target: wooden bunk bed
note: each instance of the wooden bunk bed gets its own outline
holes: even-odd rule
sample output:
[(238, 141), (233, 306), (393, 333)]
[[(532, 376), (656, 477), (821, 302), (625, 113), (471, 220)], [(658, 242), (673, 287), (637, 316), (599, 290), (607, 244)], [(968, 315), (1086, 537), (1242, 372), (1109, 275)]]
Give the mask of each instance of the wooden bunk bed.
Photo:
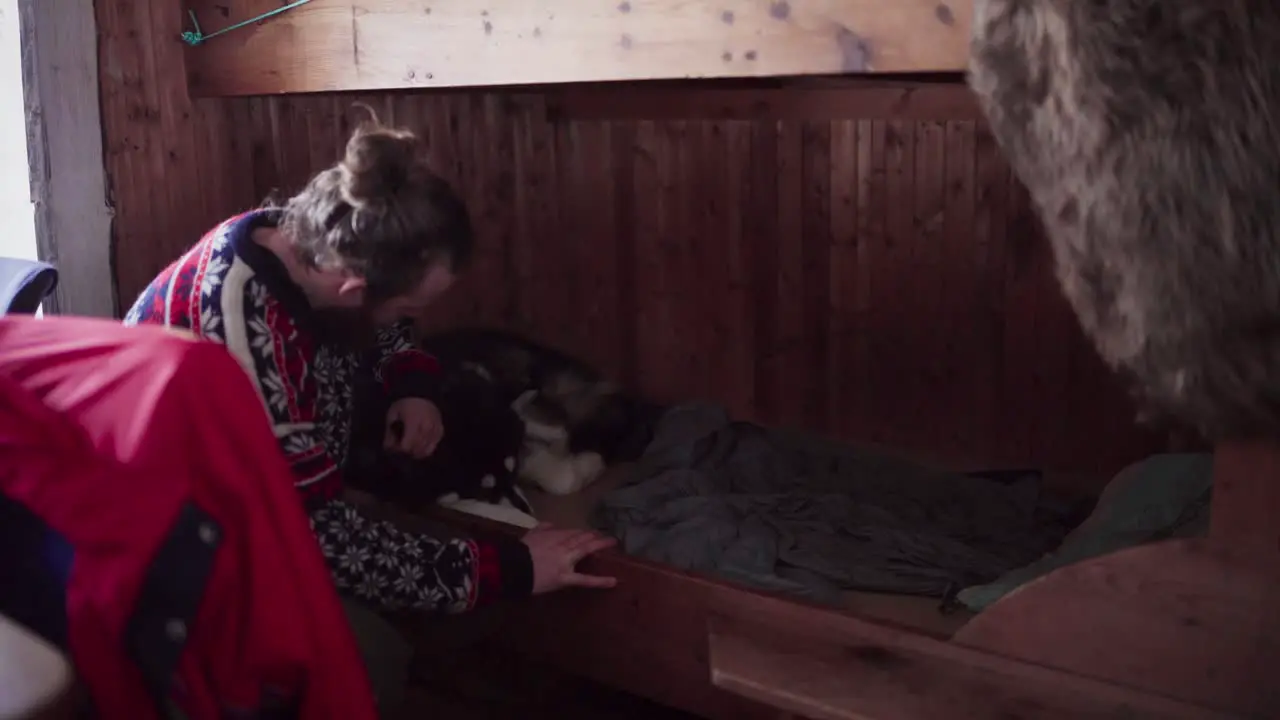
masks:
[[(1277, 570), (1280, 444), (1230, 443), (1217, 447), (1212, 528), (1208, 539), (1168, 541), (1086, 561), (1032, 582), (977, 616), (938, 616), (932, 601), (852, 594), (846, 611), (823, 608), (672, 569), (615, 552), (587, 560), (587, 571), (616, 576), (620, 586), (608, 593), (566, 592), (503, 609), (499, 642), (541, 661), (706, 717), (910, 718), (1273, 717), (1280, 712), (1280, 695), (1266, 676), (1280, 661), (1280, 574)], [(972, 9), (970, 0), (829, 0), (737, 3), (631, 0), (614, 3), (421, 0), (313, 0), (254, 25), (217, 37), (190, 36), (185, 67), (193, 97), (668, 79), (964, 71)], [(278, 0), (194, 0), (186, 4), (206, 33), (281, 7)], [(452, 526), (481, 533), (513, 531), (469, 516), (442, 514)], [(582, 506), (541, 507), (542, 514), (569, 524), (583, 523)]]
[[(1211, 718), (1272, 717), (1266, 670), (1276, 650), (1274, 606), (1280, 586), (1270, 567), (1260, 566), (1243, 539), (1223, 542), (1224, 527), (1242, 527), (1231, 519), (1231, 492), (1217, 494), (1210, 539), (1164, 541), (1074, 564), (1029, 583), (977, 615), (964, 610), (942, 615), (937, 599), (849, 591), (844, 608), (825, 607), (679, 570), (613, 551), (584, 561), (584, 571), (617, 577), (620, 585), (610, 593), (569, 592), (501, 609), (498, 621), (484, 621), (487, 643), (700, 716), (720, 718), (779, 717), (779, 711), (813, 719), (973, 717), (1076, 718), (1080, 717)], [(615, 468), (595, 486), (573, 497), (532, 496), (539, 517), (567, 526), (584, 526), (587, 510), (627, 469)], [(1218, 487), (1240, 488), (1265, 462), (1270, 448), (1220, 447), (1214, 475)], [(440, 508), (431, 516), (472, 533), (515, 532), (511, 527)], [(421, 637), (439, 632), (441, 623), (431, 622)]]

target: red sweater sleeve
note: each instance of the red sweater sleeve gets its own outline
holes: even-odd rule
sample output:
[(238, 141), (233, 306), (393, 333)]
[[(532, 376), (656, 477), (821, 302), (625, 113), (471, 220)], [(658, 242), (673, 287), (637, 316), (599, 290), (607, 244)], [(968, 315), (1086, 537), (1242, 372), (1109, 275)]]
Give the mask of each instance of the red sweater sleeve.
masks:
[(436, 358), (415, 345), (412, 340), (412, 324), (405, 320), (391, 327), (379, 331), (377, 338), (378, 358), (374, 368), (375, 379), (379, 381), (392, 401), (407, 397), (429, 398), (433, 396), (439, 380), (441, 369)]

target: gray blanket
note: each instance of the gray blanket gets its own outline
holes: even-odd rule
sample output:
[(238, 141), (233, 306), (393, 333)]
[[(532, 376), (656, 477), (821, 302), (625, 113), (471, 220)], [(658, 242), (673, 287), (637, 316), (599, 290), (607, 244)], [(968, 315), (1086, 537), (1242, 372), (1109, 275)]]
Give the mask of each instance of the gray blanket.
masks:
[(1171, 453), (1154, 455), (1132, 464), (1116, 475), (1103, 491), (1091, 515), (1049, 554), (1026, 566), (1012, 570), (993, 582), (965, 588), (956, 599), (971, 610), (981, 611), (1025, 583), (1068, 565), (1142, 544), (1168, 538), (1204, 536), (1209, 524), (1213, 477), (1213, 456), (1209, 453), (1184, 454)]
[(941, 596), (950, 588), (984, 582), (1035, 559), (1059, 542), (1067, 530), (1061, 524), (1037, 522), (1038, 481), (1032, 478), (1009, 484), (933, 469), (890, 456), (731, 420), (719, 406), (696, 404), (673, 407), (659, 421), (653, 439), (627, 482), (604, 497), (591, 518), (595, 527), (618, 537), (625, 552), (687, 570), (711, 574), (757, 587), (800, 595), (819, 602), (837, 603), (842, 589)]

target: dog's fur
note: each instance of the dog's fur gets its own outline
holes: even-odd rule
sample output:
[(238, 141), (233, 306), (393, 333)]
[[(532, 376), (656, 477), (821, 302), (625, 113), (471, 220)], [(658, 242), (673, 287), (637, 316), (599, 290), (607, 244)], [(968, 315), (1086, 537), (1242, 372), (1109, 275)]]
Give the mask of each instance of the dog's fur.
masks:
[(416, 509), (434, 503), (526, 527), (536, 524), (530, 504), (517, 485), (519, 456), (524, 447), (524, 424), (489, 379), (470, 368), (446, 366), (438, 389), (433, 398), (440, 412), (445, 433), (432, 456), (419, 460), (400, 453), (382, 451), (380, 446), (386, 409), (384, 401), (360, 414), (353, 428), (352, 454), (348, 462), (353, 484), (389, 502)]
[(587, 364), (564, 353), (509, 332), (492, 329), (456, 329), (422, 337), (422, 345), (445, 364), (470, 367), (490, 378), (507, 404), (515, 410), (525, 424), (525, 445), (520, 464), (521, 477), (550, 493), (562, 495), (577, 492), (593, 482), (607, 465), (634, 459), (643, 451), (658, 409), (631, 396), (607, 380)]
[(1082, 325), (1106, 361), (1132, 376), (1146, 407), (1195, 425), (1210, 439), (1277, 434), (1280, 423), (1280, 4), (1235, 0), (978, 0), (975, 4), (969, 80), (1013, 169), (1029, 189), (1053, 247), (1059, 280)]

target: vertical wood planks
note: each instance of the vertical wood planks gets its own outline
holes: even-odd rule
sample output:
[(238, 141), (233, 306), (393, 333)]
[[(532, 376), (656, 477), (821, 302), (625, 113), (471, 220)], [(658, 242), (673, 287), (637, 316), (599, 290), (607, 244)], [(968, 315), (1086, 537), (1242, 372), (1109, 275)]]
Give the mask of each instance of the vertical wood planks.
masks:
[(101, 1), (103, 111), (109, 174), (117, 210), (117, 274), (121, 299), (128, 304), (153, 274), (221, 218), (257, 203), (275, 188), (287, 194), (338, 158), (359, 114), (351, 105), (367, 101), (383, 119), (418, 130), (433, 166), (467, 198), (477, 229), (475, 266), (424, 322), (429, 327), (476, 323), (514, 328), (590, 360), (611, 375), (661, 400), (710, 399), (726, 404), (738, 418), (801, 426), (842, 437), (888, 444), (965, 466), (1034, 465), (1073, 471), (1110, 470), (1158, 446), (1153, 434), (1136, 430), (1123, 392), (1085, 343), (1053, 280), (1051, 258), (1026, 201), (983, 123), (966, 113), (962, 86), (927, 86), (896, 97), (878, 85), (875, 103), (825, 87), (818, 102), (796, 87), (737, 91), (730, 103), (700, 103), (697, 89), (664, 90), (670, 103), (622, 103), (624, 112), (586, 117), (557, 114), (557, 90), (415, 92), (189, 100), (182, 93), (174, 13), (152, 0), (134, 8)]

